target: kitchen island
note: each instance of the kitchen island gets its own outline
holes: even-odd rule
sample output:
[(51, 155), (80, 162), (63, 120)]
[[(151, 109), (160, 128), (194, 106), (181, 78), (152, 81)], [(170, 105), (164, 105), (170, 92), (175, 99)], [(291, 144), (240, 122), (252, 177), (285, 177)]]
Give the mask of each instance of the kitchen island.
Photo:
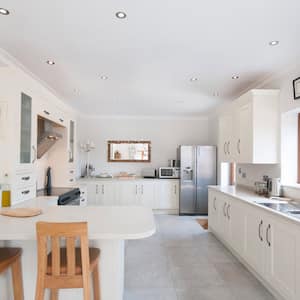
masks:
[[(17, 218), (0, 216), (0, 239), (2, 242), (2, 246), (20, 247), (23, 249), (22, 262), (25, 300), (30, 300), (34, 299), (36, 279), (37, 260), (36, 243), (36, 235), (35, 226), (37, 221), (54, 222), (75, 222), (88, 221), (90, 246), (101, 248), (100, 269), (101, 300), (119, 300), (123, 299), (124, 280), (124, 264), (125, 240), (147, 238), (155, 233), (155, 224), (152, 211), (148, 208), (137, 206), (130, 206), (126, 207), (116, 206), (89, 206), (85, 207), (75, 206), (56, 206), (57, 198), (53, 197), (39, 197), (17, 205), (20, 207), (37, 207), (42, 209), (42, 214), (36, 217), (24, 218)], [(13, 300), (10, 273), (2, 273), (0, 280), (0, 299)], [(71, 289), (69, 290), (60, 290), (60, 299), (69, 299), (76, 300), (82, 299), (82, 289)]]

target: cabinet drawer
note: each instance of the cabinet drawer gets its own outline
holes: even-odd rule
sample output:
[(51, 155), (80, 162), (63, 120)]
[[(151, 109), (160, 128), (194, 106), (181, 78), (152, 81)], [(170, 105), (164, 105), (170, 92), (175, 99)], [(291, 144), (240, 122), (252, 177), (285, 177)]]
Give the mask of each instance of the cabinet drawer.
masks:
[(21, 202), (34, 198), (36, 195), (36, 186), (34, 185), (32, 186), (31, 186), (15, 189), (17, 190), (13, 191), (12, 203), (13, 205), (17, 203)]
[(35, 174), (31, 173), (24, 173), (16, 174), (16, 186), (18, 187), (27, 186), (31, 186), (36, 184), (36, 178)]

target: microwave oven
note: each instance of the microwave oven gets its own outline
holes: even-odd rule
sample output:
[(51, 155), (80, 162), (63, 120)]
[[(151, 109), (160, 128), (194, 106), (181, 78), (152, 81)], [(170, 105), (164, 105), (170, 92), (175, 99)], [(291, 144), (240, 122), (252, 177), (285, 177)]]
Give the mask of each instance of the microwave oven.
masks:
[(180, 178), (180, 168), (176, 167), (160, 167), (158, 170), (158, 177), (161, 178), (174, 178), (172, 179)]

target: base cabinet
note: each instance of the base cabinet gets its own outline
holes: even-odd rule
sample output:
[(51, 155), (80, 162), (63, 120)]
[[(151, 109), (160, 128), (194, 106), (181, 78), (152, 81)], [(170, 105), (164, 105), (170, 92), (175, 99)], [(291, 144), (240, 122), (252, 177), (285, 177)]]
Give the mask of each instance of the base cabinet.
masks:
[(209, 190), (209, 228), (231, 248), (262, 278), (280, 295), (285, 299), (292, 300), (300, 299), (300, 225), (276, 215), (261, 208), (253, 206), (238, 199), (231, 197), (220, 192)]
[(179, 180), (111, 180), (105, 181), (91, 182), (87, 183), (87, 201), (89, 205), (142, 205), (157, 210), (167, 210), (178, 211), (179, 207)]

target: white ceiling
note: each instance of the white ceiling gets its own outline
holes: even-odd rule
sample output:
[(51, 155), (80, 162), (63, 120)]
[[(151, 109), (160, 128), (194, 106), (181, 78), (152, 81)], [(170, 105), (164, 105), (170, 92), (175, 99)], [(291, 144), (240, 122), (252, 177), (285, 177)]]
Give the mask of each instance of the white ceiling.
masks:
[[(56, 91), (71, 105), (87, 114), (98, 115), (155, 115), (192, 116), (205, 114), (220, 103), (237, 96), (252, 84), (290, 64), (298, 58), (300, 53), (300, 0), (250, 0), (246, 1), (234, 0), (209, 0), (91, 0), (87, 1), (59, 0), (44, 1), (36, 0), (2, 0), (0, 6), (10, 10), (10, 16), (0, 16), (0, 47), (8, 52)], [(126, 11), (128, 19), (120, 20), (115, 17), (116, 11)], [(272, 47), (267, 44), (272, 40), (280, 40), (279, 46)], [(45, 62), (49, 58), (57, 63), (53, 66), (48, 66)], [(231, 76), (236, 74), (240, 75), (240, 80), (232, 80)], [(100, 80), (101, 75), (109, 76), (108, 80)], [(190, 77), (198, 77), (196, 82), (189, 81)], [(220, 97), (213, 97), (214, 92), (220, 93)]]

